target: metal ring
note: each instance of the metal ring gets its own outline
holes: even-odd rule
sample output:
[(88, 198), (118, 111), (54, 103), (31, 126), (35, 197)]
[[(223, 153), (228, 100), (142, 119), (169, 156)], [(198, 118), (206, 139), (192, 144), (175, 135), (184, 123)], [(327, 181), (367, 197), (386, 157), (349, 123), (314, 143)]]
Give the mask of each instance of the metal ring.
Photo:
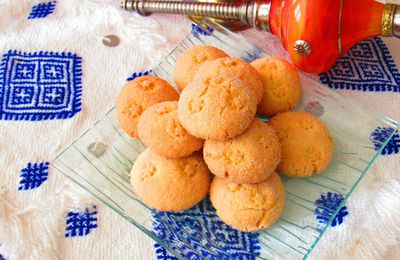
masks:
[(282, 28), (282, 17), (283, 9), (285, 5), (285, 0), (283, 0), (281, 3), (280, 7), (279, 16), (279, 28), (280, 38), (282, 41), (282, 33), (283, 35)]
[(382, 16), (381, 26), (382, 30), (382, 36), (392, 36), (393, 34), (393, 27), (394, 17), (394, 13), (396, 9), (396, 5), (395, 4), (387, 3), (386, 5), (385, 3), (384, 10)]
[(339, 14), (338, 19), (338, 51), (341, 57), (343, 55), (342, 48), (341, 35), (342, 19), (343, 6), (344, 0), (340, 0)]

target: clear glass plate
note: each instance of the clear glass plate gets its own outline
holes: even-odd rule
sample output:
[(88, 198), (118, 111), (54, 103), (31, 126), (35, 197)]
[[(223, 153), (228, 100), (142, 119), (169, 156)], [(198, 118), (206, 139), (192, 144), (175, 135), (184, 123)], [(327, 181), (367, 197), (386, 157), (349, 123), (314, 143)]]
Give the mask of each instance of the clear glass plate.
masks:
[[(356, 104), (306, 75), (301, 75), (304, 91), (302, 101), (295, 110), (306, 111), (319, 117), (328, 127), (334, 139), (335, 145), (334, 159), (329, 168), (321, 174), (305, 179), (283, 178), (286, 192), (286, 204), (284, 212), (280, 219), (269, 229), (254, 233), (242, 233), (228, 227), (216, 216), (208, 198), (192, 209), (182, 213), (162, 213), (149, 208), (141, 202), (130, 189), (129, 172), (138, 155), (145, 149), (144, 145), (125, 134), (118, 126), (115, 108), (110, 111), (90, 129), (55, 158), (54, 165), (60, 171), (164, 247), (172, 254), (179, 258), (202, 259), (225, 259), (232, 257), (243, 259), (300, 259), (308, 256), (355, 188), (396, 131), (399, 124), (391, 119)], [(207, 22), (213, 29), (201, 31), (195, 29), (151, 73), (167, 80), (173, 85), (172, 72), (177, 57), (188, 48), (195, 45), (213, 45), (233, 56), (249, 61), (269, 54), (249, 43), (246, 39), (223, 28), (219, 25)], [(385, 138), (379, 138), (372, 142), (371, 133), (379, 127), (389, 133)], [(323, 199), (328, 203), (318, 203)], [(338, 201), (342, 203), (332, 203)]]

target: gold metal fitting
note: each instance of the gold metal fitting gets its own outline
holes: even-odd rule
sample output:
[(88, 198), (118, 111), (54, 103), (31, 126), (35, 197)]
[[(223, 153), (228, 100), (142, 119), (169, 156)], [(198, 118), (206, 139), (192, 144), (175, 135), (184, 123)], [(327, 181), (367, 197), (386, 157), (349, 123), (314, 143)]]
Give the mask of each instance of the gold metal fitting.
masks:
[(384, 7), (384, 10), (382, 16), (382, 20), (381, 24), (382, 28), (382, 36), (393, 36), (393, 27), (394, 13), (396, 9), (397, 5), (395, 4), (390, 3), (386, 3)]

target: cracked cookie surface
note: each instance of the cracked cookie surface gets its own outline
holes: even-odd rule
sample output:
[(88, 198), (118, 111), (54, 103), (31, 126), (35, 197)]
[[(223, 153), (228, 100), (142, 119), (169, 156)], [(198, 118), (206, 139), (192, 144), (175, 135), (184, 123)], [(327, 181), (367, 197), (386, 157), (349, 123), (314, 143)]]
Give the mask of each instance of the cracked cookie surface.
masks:
[(246, 87), (245, 83), (241, 80), (236, 78), (232, 78), (227, 74), (222, 76), (214, 76), (201, 81), (197, 81), (190, 84), (182, 91), (178, 104), (178, 118), (183, 127), (196, 137), (204, 139), (221, 140), (232, 138), (244, 132), (249, 126), (253, 120), (256, 112), (256, 98), (255, 94), (251, 89)]
[(214, 60), (205, 62), (200, 66), (195, 75), (193, 81), (198, 81), (206, 79), (212, 76), (219, 75), (225, 75), (237, 78), (241, 80), (251, 89), (256, 93), (257, 104), (260, 103), (263, 96), (263, 82), (261, 76), (255, 68), (248, 63), (242, 60), (235, 58), (220, 58)]
[(282, 157), (277, 169), (278, 172), (291, 177), (310, 177), (315, 172), (320, 173), (326, 169), (331, 161), (333, 156), (333, 140), (327, 127), (317, 118), (305, 112), (285, 112), (273, 117), (268, 123), (275, 131), (280, 141), (282, 150)]
[(265, 116), (272, 116), (278, 113), (288, 111), (296, 106), (301, 97), (302, 89), (300, 77), (293, 65), (282, 59), (277, 57), (266, 57), (255, 60), (250, 64), (258, 71), (262, 78), (263, 84), (263, 95), (262, 100), (258, 106), (258, 114)]
[(166, 102), (158, 103), (148, 108), (141, 116), (138, 125), (138, 131), (140, 139), (148, 147), (155, 152), (168, 158), (179, 158), (189, 156), (194, 152), (200, 150), (203, 146), (204, 140), (193, 136), (181, 126), (178, 120), (177, 111), (177, 101), (168, 101)]
[(204, 45), (199, 46), (195, 46), (187, 50), (182, 54), (178, 58), (175, 65), (173, 75), (175, 84), (181, 92), (187, 85), (193, 81), (193, 77), (203, 62), (214, 60), (214, 59), (228, 57), (226, 53), (219, 49), (212, 46)]
[(169, 159), (155, 153), (147, 148), (137, 159), (131, 171), (131, 183), (134, 193), (147, 205), (161, 211), (182, 211), (190, 208), (199, 202), (205, 197), (209, 190), (210, 180), (210, 173), (200, 153), (196, 153), (190, 156), (178, 159)]
[(241, 183), (257, 183), (266, 180), (275, 170), (280, 160), (281, 154), (281, 147), (277, 136), (272, 128), (259, 119), (255, 119), (248, 129), (243, 133), (235, 138), (222, 141), (207, 140), (204, 146), (203, 153), (205, 161), (212, 172), (216, 175), (223, 178), (227, 178), (234, 182)]
[(210, 189), (210, 198), (218, 216), (227, 224), (236, 229), (241, 231), (250, 232), (264, 229), (269, 227), (279, 218), (283, 211), (285, 202), (285, 198), (284, 187), (279, 177), (276, 173), (272, 173), (264, 182), (253, 184), (240, 184), (231, 182), (227, 179), (214, 177)]
[(179, 96), (175, 89), (165, 80), (152, 76), (142, 76), (128, 82), (121, 90), (118, 96), (116, 108), (119, 124), (124, 131), (135, 138), (139, 139), (137, 128), (138, 121), (142, 113), (149, 107), (157, 103), (168, 101), (178, 101)]

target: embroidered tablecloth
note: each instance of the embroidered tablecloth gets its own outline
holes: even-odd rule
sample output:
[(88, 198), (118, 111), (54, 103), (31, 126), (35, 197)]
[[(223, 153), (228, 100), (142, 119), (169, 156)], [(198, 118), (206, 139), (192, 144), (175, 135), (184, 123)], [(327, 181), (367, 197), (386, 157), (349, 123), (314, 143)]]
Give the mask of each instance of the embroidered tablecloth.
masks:
[[(117, 2), (109, 0), (62, 0), (22, 1), (0, 0), (0, 202), (0, 259), (175, 259), (160, 246), (54, 169), (51, 162), (55, 156), (112, 108), (119, 90), (126, 82), (151, 70), (192, 30), (203, 32), (184, 17), (159, 15), (144, 17), (120, 10)], [(311, 255), (310, 259), (400, 259), (400, 194), (399, 159), (400, 137), (397, 133), (338, 215)], [(330, 71), (319, 76), (322, 83), (346, 96), (396, 120), (400, 120), (400, 40), (375, 38), (359, 43), (340, 59)], [(224, 249), (227, 255), (252, 259), (244, 253), (249, 250), (257, 254), (260, 248), (256, 237), (235, 231), (219, 221), (210, 229), (217, 238), (221, 229), (233, 236), (232, 245)], [(252, 38), (253, 33), (243, 32), (245, 36), (281, 56), (286, 55), (276, 38), (267, 34), (258, 34), (263, 40)], [(328, 193), (316, 198), (315, 207), (336, 207), (344, 200), (340, 194)], [(158, 235), (168, 237), (170, 230), (162, 224), (168, 222), (171, 214), (159, 213), (154, 215), (153, 227)], [(207, 212), (211, 218), (215, 216), (207, 199), (194, 208), (177, 216), (187, 221), (200, 212)], [(371, 134), (370, 140), (379, 149), (378, 142), (391, 134), (390, 129), (378, 126)], [(322, 223), (328, 220), (316, 212), (315, 218)]]

